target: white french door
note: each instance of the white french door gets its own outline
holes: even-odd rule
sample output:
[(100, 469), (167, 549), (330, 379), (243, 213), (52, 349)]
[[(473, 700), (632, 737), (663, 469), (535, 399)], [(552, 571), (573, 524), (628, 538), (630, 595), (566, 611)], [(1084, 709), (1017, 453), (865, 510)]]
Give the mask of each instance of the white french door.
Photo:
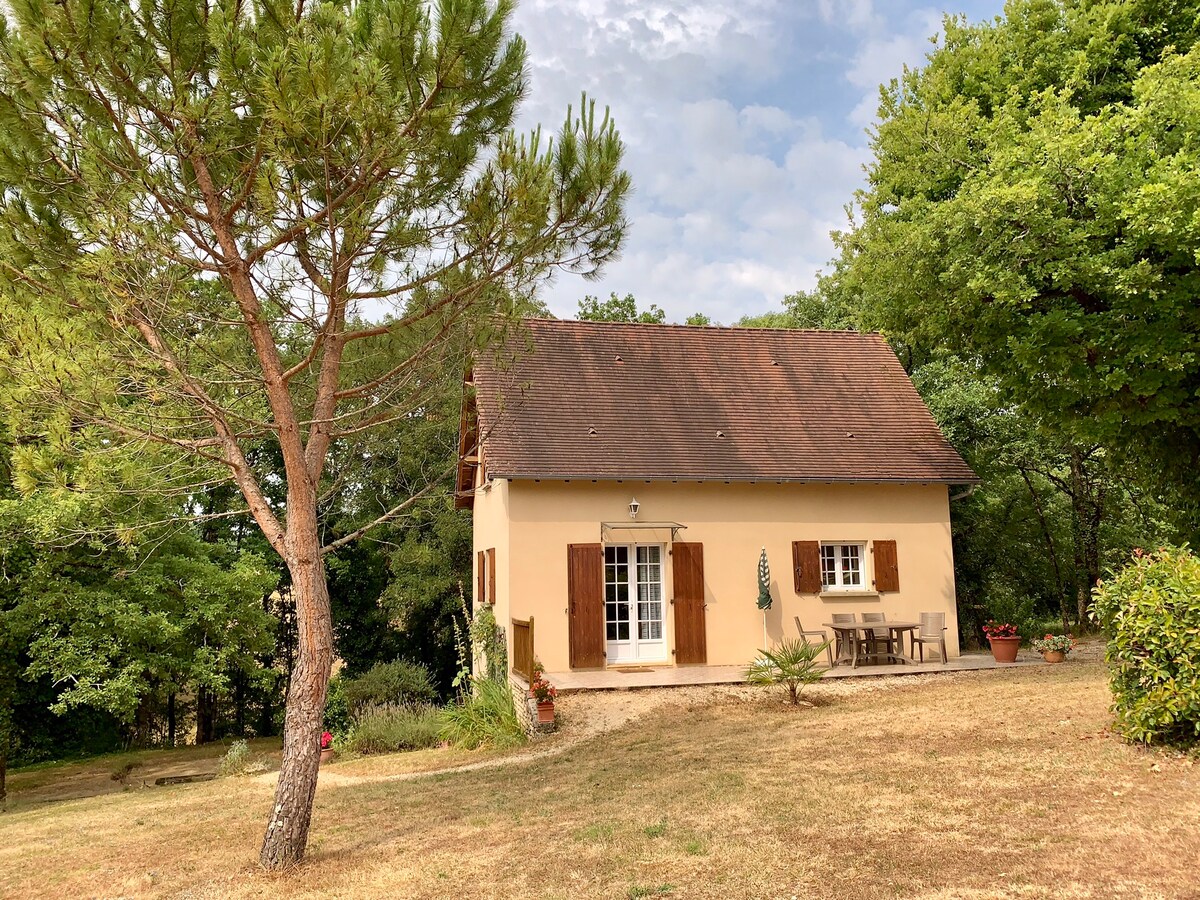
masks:
[(605, 614), (607, 659), (608, 663), (655, 661), (666, 660), (662, 574), (662, 545), (613, 545), (605, 547)]

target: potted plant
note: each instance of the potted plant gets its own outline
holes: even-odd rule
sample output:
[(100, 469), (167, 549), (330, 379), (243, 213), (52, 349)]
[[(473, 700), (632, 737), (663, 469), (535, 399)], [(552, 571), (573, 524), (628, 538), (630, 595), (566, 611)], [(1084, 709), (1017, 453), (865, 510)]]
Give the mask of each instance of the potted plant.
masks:
[(1061, 663), (1075, 646), (1075, 641), (1071, 635), (1058, 635), (1046, 634), (1044, 638), (1036, 639), (1032, 642), (1033, 649), (1042, 653), (1046, 663)]
[(536, 702), (538, 724), (549, 724), (554, 722), (555, 718), (554, 702), (558, 692), (551, 683), (545, 679), (541, 671), (537, 671), (536, 677), (530, 686), (530, 694)]
[(333, 735), (327, 730), (322, 733), (320, 740), (320, 763), (327, 762), (333, 758), (336, 753), (332, 747)]
[(1021, 639), (1017, 631), (1017, 627), (1009, 623), (998, 623), (993, 620), (989, 622), (982, 628), (988, 639), (994, 659), (998, 663), (1011, 663), (1016, 661), (1018, 651)]
[(531, 666), (530, 679), (530, 686), (527, 694), (531, 698), (535, 698), (533, 684), (542, 679), (544, 671), (542, 664), (536, 659), (534, 659)]

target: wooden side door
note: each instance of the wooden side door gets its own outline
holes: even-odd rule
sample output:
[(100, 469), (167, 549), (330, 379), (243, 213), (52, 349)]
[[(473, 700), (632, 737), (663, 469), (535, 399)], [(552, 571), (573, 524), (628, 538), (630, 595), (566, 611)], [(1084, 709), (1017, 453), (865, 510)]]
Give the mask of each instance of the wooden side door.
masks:
[(672, 545), (673, 602), (675, 631), (675, 655), (677, 664), (706, 664), (706, 633), (704, 589), (703, 544), (696, 542), (677, 542)]
[(603, 551), (601, 544), (568, 544), (569, 661), (571, 668), (602, 668), (606, 664)]

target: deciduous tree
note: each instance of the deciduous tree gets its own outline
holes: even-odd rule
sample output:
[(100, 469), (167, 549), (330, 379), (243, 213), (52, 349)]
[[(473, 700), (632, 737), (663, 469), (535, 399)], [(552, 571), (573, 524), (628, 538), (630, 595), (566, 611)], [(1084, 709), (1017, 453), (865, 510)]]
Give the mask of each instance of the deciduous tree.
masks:
[(834, 276), (843, 291), (862, 298), (866, 327), (881, 328), (895, 341), (950, 350), (996, 378), (1006, 397), (1059, 428), (1063, 438), (1079, 449), (1101, 444), (1131, 465), (1166, 471), (1177, 490), (1197, 500), (1195, 470), (1200, 458), (1200, 275), (1196, 221), (1200, 211), (1200, 154), (1194, 136), (1200, 127), (1200, 21), (1194, 4), (1151, 0), (1010, 0), (1001, 21), (975, 26), (950, 18), (943, 41), (923, 68), (908, 72), (883, 93), (868, 186), (857, 198), (853, 226), (839, 238), (841, 254)]

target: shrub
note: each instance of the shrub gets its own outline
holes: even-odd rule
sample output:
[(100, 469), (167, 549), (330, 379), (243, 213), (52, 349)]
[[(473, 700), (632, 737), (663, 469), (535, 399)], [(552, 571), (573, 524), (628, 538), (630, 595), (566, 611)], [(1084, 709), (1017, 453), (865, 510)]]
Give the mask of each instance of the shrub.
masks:
[(227, 777), (245, 774), (252, 770), (254, 757), (247, 740), (240, 739), (233, 741), (225, 755), (221, 758), (218, 773), (220, 777)]
[(324, 729), (336, 735), (346, 733), (351, 726), (351, 713), (344, 689), (344, 680), (340, 677), (335, 677), (330, 680), (323, 717), (323, 725)]
[(829, 643), (811, 644), (798, 639), (786, 639), (771, 651), (759, 650), (761, 656), (750, 665), (746, 673), (747, 680), (752, 684), (763, 685), (783, 685), (789, 702), (794, 705), (799, 705), (804, 687), (821, 679), (823, 673), (816, 662)]
[(485, 678), (472, 680), (473, 690), (460, 698), (459, 702), (443, 709), (440, 736), (455, 746), (466, 749), (474, 749), (482, 747), (503, 748), (515, 746), (525, 742), (526, 734), (515, 708), (512, 691), (507, 681)]
[(355, 714), (369, 704), (421, 704), (433, 701), (437, 695), (429, 673), (422, 665), (402, 660), (377, 664), (361, 676), (343, 679), (342, 688), (351, 713)]
[(439, 710), (431, 704), (368, 704), (357, 714), (354, 724), (340, 744), (343, 749), (364, 755), (421, 749), (436, 746), (440, 739), (438, 734), (440, 725)]
[(1147, 743), (1193, 744), (1200, 740), (1200, 560), (1186, 548), (1162, 548), (1150, 554), (1135, 550), (1133, 561), (1109, 580), (1098, 584), (1094, 605), (1095, 616), (1109, 635), (1106, 657), (1111, 667), (1110, 684), (1113, 694), (1117, 729), (1129, 740)]

